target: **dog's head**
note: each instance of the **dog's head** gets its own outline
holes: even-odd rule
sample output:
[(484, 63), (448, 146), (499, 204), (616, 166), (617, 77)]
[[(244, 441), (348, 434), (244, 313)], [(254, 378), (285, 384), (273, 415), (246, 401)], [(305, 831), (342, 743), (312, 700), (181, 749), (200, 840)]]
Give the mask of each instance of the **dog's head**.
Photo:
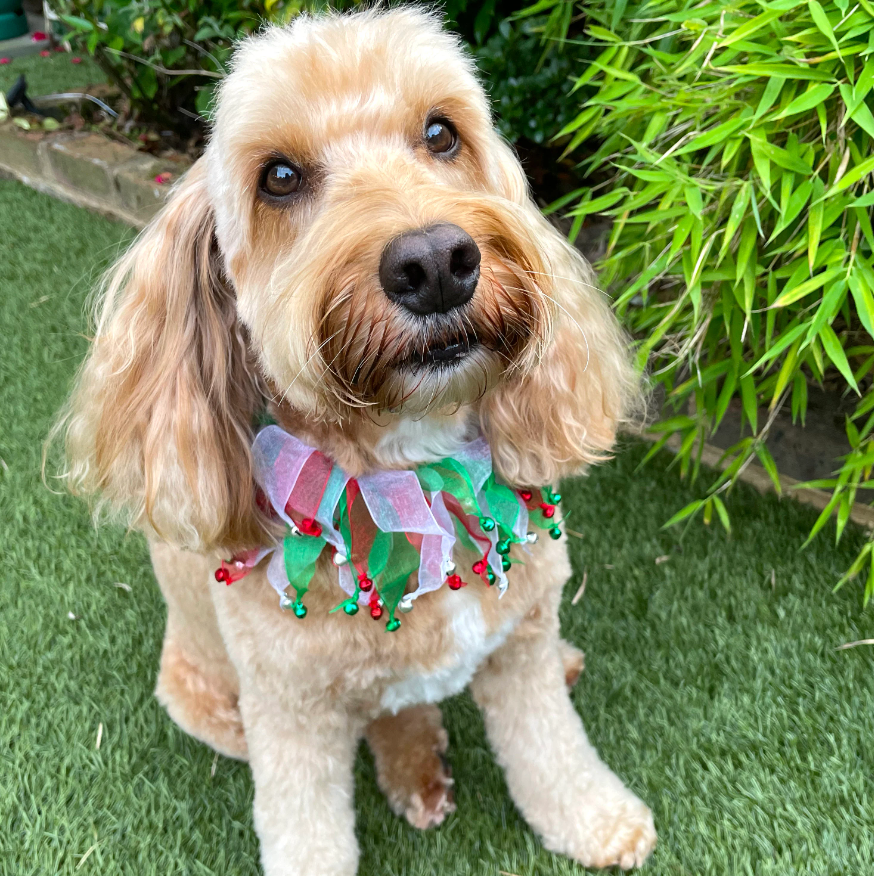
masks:
[(134, 519), (180, 545), (199, 547), (253, 543), (262, 525), (254, 503), (249, 448), (253, 418), (268, 402), (310, 427), (354, 436), (362, 468), (374, 460), (359, 423), (382, 423), (465, 407), (476, 413), (492, 445), (496, 468), (511, 483), (535, 486), (576, 470), (608, 451), (635, 387), (622, 337), (583, 260), (542, 217), (530, 198), (518, 160), (493, 128), (486, 100), (469, 60), (433, 16), (410, 9), (296, 20), (290, 27), (272, 29), (243, 43), (219, 92), (210, 146), (147, 230), (110, 275), (96, 338), (67, 415), (71, 483), (133, 510)]

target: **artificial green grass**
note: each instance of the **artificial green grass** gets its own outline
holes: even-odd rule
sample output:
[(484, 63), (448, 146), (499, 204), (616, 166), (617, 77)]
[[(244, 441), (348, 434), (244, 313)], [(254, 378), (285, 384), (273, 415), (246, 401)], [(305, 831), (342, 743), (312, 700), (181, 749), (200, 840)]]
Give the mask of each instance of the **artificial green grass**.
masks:
[[(855, 554), (862, 536), (855, 531), (836, 549), (824, 535), (802, 554), (797, 550), (816, 515), (809, 509), (740, 487), (733, 499), (734, 537), (695, 524), (684, 534), (660, 531), (660, 524), (695, 494), (667, 470), (668, 455), (635, 472), (644, 449), (631, 445), (616, 461), (563, 488), (570, 527), (584, 536), (570, 539), (576, 574), (568, 586), (562, 619), (567, 637), (585, 649), (587, 666), (573, 695), (592, 739), (608, 762), (653, 808), (661, 839), (646, 871), (654, 876), (793, 874), (860, 875), (874, 872), (872, 705), (874, 701), (874, 647), (835, 651), (837, 645), (874, 635), (871, 610), (863, 611), (858, 586), (832, 595), (831, 586)], [(39, 476), (40, 446), (84, 350), (82, 307), (93, 274), (131, 235), (125, 228), (9, 182), (0, 182), (0, 324), (4, 329), (0, 355), (0, 587), (0, 874), (101, 874), (242, 876), (259, 872), (251, 817), (252, 783), (247, 766), (219, 758), (175, 727), (152, 697), (165, 614), (141, 538), (110, 529), (94, 531), (81, 503), (46, 491)], [(375, 786), (372, 764), (363, 750), (358, 763), (356, 800), (362, 876), (509, 873), (525, 876), (582, 873), (582, 868), (544, 851), (513, 808), (470, 699), (461, 695), (445, 705), (459, 810), (438, 830), (420, 834), (392, 815)], [(589, 578), (583, 601), (569, 605), (585, 569)]]
[[(87, 55), (80, 56), (66, 52), (53, 52), (47, 57), (42, 57), (38, 54), (12, 59), (10, 63), (0, 66), (0, 90), (5, 94), (22, 73), (26, 76), (28, 87), (28, 94), (32, 97), (46, 94), (80, 90), (88, 86), (105, 81), (105, 76), (95, 62)], [(75, 57), (79, 58), (79, 63), (72, 63)]]

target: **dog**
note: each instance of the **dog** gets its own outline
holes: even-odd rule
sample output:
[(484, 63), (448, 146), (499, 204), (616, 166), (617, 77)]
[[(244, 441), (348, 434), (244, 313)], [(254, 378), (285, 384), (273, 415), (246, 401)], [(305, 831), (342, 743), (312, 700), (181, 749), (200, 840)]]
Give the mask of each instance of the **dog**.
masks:
[[(591, 867), (642, 865), (657, 841), (651, 812), (596, 755), (566, 688), (582, 668), (582, 654), (560, 638), (558, 612), (562, 588), (571, 573), (564, 536), (511, 547), (506, 593), (476, 579), (464, 589), (439, 588), (422, 595), (394, 634), (366, 616), (330, 612), (337, 599), (337, 568), (326, 553), (317, 560), (303, 619), (279, 607), (263, 561), (229, 587), (214, 580), (215, 569), (231, 556), (276, 543), (280, 524), (257, 489), (252, 447), (259, 417), (267, 413), (283, 432), (318, 452), (353, 479), (374, 472), (403, 472), (444, 459), (482, 435), (500, 483), (528, 493), (608, 457), (618, 429), (633, 416), (640, 382), (629, 360), (629, 346), (585, 261), (538, 211), (515, 153), (497, 134), (472, 62), (432, 13), (409, 8), (307, 17), (243, 40), (218, 91), (209, 145), (159, 213), (108, 275), (98, 309), (95, 337), (61, 421), (68, 485), (145, 533), (168, 613), (155, 695), (181, 728), (226, 756), (249, 760), (255, 784), (254, 815), (265, 876), (353, 876), (359, 863), (352, 802), (353, 761), (362, 736), (373, 750), (378, 780), (394, 811), (421, 828), (436, 826), (455, 808), (438, 701), (469, 686), (515, 804), (546, 847)], [(476, 559), (462, 544), (453, 557), (463, 571)]]

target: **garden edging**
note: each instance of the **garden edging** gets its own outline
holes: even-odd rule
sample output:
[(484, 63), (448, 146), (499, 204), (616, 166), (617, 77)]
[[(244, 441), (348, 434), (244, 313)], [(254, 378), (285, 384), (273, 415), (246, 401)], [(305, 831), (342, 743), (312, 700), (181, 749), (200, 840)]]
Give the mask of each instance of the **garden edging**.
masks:
[(160, 159), (138, 151), (135, 147), (94, 132), (46, 132), (39, 130), (24, 130), (11, 122), (0, 125), (0, 173), (14, 178), (33, 188), (72, 203), (110, 216), (141, 229), (160, 209), (171, 187), (168, 183), (183, 173), (191, 164), (182, 154)]

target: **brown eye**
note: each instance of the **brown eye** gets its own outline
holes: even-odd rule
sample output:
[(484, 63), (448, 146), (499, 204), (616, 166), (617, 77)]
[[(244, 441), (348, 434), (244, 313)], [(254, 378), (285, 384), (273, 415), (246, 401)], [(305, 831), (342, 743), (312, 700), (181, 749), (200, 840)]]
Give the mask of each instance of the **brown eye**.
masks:
[(262, 175), (260, 186), (263, 192), (273, 198), (285, 198), (299, 191), (302, 181), (302, 173), (298, 168), (286, 161), (275, 161), (266, 167)]
[(458, 141), (457, 133), (449, 121), (445, 119), (432, 119), (426, 125), (424, 133), (424, 141), (429, 151), (435, 154), (448, 155), (453, 154), (457, 151)]

